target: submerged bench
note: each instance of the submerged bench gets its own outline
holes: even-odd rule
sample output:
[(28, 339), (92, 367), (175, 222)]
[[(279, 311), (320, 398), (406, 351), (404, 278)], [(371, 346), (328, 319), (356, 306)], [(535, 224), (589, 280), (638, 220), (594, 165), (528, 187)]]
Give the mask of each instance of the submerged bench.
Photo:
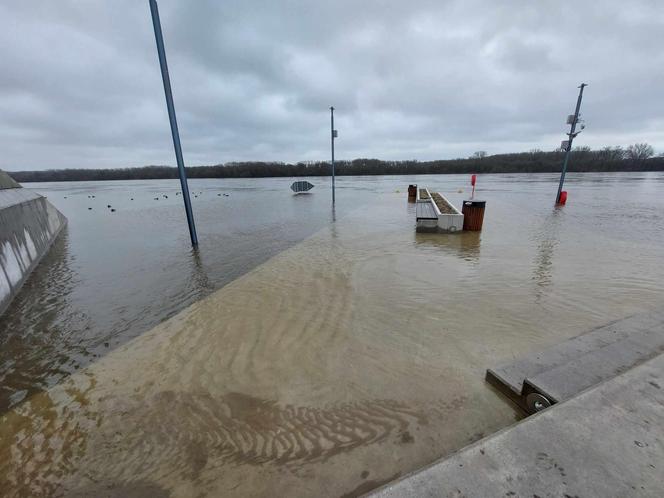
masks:
[(431, 193), (427, 188), (420, 188), (418, 194), (416, 210), (416, 221), (417, 231), (435, 231), (450, 232), (461, 231), (463, 228), (463, 221), (464, 215), (457, 209), (443, 196), (438, 192)]

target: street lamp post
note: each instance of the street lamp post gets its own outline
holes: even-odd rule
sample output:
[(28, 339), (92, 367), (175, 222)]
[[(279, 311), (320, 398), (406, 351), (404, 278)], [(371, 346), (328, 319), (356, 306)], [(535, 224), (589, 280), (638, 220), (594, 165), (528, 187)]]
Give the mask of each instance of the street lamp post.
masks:
[(183, 160), (179, 134), (172, 93), (160, 21), (157, 3), (156, 0), (149, 0), (158, 54), (164, 89), (172, 136), (185, 208), (188, 225), (192, 246), (197, 247), (198, 242), (188, 186), (187, 178)]
[(334, 128), (334, 106), (330, 107), (331, 125), (331, 159), (332, 181), (332, 199), (333, 205), (335, 202), (335, 140), (338, 136), (338, 132)]

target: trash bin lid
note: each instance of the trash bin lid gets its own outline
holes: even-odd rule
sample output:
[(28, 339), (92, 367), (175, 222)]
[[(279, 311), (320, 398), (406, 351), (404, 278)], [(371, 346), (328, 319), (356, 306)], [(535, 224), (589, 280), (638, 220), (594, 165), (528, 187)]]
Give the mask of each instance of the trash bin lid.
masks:
[(480, 208), (481, 207), (485, 207), (486, 201), (482, 200), (464, 200), (463, 203), (465, 206), (476, 207)]

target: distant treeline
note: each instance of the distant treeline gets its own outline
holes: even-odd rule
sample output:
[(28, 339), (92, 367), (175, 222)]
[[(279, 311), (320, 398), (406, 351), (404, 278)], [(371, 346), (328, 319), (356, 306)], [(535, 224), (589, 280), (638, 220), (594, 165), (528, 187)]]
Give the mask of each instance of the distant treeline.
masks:
[[(561, 170), (564, 152), (560, 151), (548, 152), (534, 150), (526, 153), (487, 155), (483, 152), (477, 152), (471, 158), (425, 161), (410, 160), (398, 161), (389, 161), (374, 159), (357, 159), (350, 161), (335, 161), (336, 175), (402, 175), (425, 174), (498, 173), (526, 173), (557, 172)], [(599, 150), (592, 150), (586, 147), (574, 149), (567, 171), (580, 172), (653, 171), (664, 171), (664, 157), (653, 157), (652, 147), (645, 144), (637, 144), (624, 149), (617, 147), (609, 147)], [(187, 167), (188, 178), (238, 178), (324, 176), (330, 175), (330, 162), (311, 161), (294, 163), (272, 162), (234, 162), (210, 166)], [(176, 167), (160, 166), (146, 166), (134, 168), (114, 169), (70, 169), (11, 172), (11, 176), (18, 182), (75, 181), (151, 179), (174, 179), (178, 177)]]

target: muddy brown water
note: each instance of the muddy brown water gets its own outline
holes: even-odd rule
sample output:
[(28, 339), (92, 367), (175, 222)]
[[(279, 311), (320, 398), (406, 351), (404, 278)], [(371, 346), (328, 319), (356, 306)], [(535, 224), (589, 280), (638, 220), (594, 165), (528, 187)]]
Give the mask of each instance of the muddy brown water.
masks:
[[(322, 189), (304, 200), (310, 205), (271, 217), (303, 222), (287, 242), (273, 242), (288, 234), (288, 222), (279, 231), (266, 228), (273, 221), (261, 221), (261, 209), (240, 209), (233, 221), (217, 221), (216, 230), (230, 239), (233, 223), (257, 245), (264, 241), (274, 252), (258, 259), (235, 249), (246, 270), (228, 279), (205, 266), (173, 268), (186, 253), (186, 233), (139, 242), (140, 231), (126, 230), (128, 253), (109, 257), (104, 275), (138, 273), (123, 288), (136, 302), (120, 313), (106, 317), (90, 288), (104, 290), (104, 280), (88, 284), (82, 259), (96, 260), (80, 245), (90, 237), (70, 216), (68, 265), (78, 267), (68, 281), (55, 283), (63, 300), (32, 330), (60, 356), (73, 358), (89, 337), (109, 337), (117, 342), (56, 381), (33, 389), (4, 412), (0, 421), (0, 490), (8, 496), (356, 496), (514, 422), (520, 415), (482, 380), (486, 368), (623, 316), (661, 306), (663, 296), (664, 174), (570, 175), (568, 206), (555, 210), (550, 201), (556, 186), (554, 175), (480, 176), (478, 196), (488, 200), (483, 232), (443, 235), (414, 233), (414, 205), (407, 203), (406, 185), (416, 183), (438, 190), (458, 206), (467, 178), (458, 176), (343, 178), (333, 218), (329, 210), (328, 192)], [(240, 205), (253, 207), (297, 201), (275, 188), (272, 180), (242, 180), (255, 188)], [(89, 329), (66, 330), (66, 309), (85, 309), (105, 319), (87, 321)], [(172, 220), (150, 205), (131, 215), (159, 228)], [(160, 265), (167, 276), (186, 274), (166, 291), (150, 277)], [(220, 199), (198, 204), (202, 219), (213, 220), (222, 210)], [(225, 249), (203, 244), (198, 257), (215, 259)], [(195, 277), (206, 283), (191, 296), (179, 289)], [(151, 304), (156, 324), (137, 318)], [(36, 354), (34, 368), (48, 369), (48, 357)], [(45, 264), (43, 271), (58, 276), (58, 260)], [(112, 325), (127, 321), (136, 325), (121, 333)], [(15, 333), (12, 345), (20, 352), (20, 335)], [(58, 319), (62, 320), (54, 337), (48, 336)], [(32, 323), (27, 313), (16, 323)]]

